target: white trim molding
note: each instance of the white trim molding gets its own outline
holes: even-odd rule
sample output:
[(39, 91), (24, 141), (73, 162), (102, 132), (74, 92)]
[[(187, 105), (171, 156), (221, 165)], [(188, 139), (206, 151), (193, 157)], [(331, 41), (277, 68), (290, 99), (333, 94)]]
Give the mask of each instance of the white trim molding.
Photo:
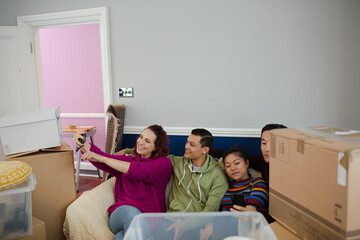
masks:
[(105, 118), (106, 116), (106, 114), (102, 113), (61, 113), (60, 116), (64, 118)]
[[(247, 128), (205, 128), (212, 133), (214, 137), (242, 137), (259, 138), (261, 134), (261, 129)], [(174, 135), (178, 136), (188, 136), (191, 132), (191, 130), (195, 128), (193, 127), (164, 127), (164, 129), (170, 137)], [(125, 126), (124, 129), (124, 134), (138, 134), (142, 132), (146, 127), (144, 126)]]
[(103, 18), (102, 14), (107, 14), (107, 7), (100, 7), (98, 8), (86, 9), (69, 11), (63, 12), (57, 12), (53, 13), (41, 14), (26, 16), (21, 16), (17, 17), (18, 22), (18, 26), (44, 27), (60, 27), (72, 25), (86, 24), (90, 24), (99, 23)]
[(28, 27), (31, 28), (31, 32), (32, 42), (34, 42), (38, 28), (59, 27), (88, 24), (99, 24), (100, 28), (100, 43), (101, 53), (102, 75), (103, 86), (104, 106), (105, 111), (112, 101), (112, 85), (111, 74), (110, 51), (109, 19), (108, 14), (108, 7), (98, 7), (100, 8), (83, 9), (63, 12), (59, 12), (17, 17), (18, 26)]

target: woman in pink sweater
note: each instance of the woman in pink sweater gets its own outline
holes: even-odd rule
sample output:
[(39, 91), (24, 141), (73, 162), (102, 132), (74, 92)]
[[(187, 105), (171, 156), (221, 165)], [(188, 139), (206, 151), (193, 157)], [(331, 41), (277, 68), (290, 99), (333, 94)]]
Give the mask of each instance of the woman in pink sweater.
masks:
[(165, 212), (166, 208), (165, 203), (165, 190), (171, 175), (172, 165), (171, 161), (166, 157), (169, 153), (168, 144), (168, 138), (166, 133), (160, 125), (153, 125), (143, 130), (137, 140), (132, 156), (106, 154), (93, 144), (86, 142), (83, 144), (78, 140), (84, 138), (81, 134), (85, 133), (80, 131), (75, 134), (73, 138), (75, 145), (83, 151), (82, 159), (90, 161), (95, 167), (116, 177), (114, 193), (116, 202), (108, 208), (110, 229), (115, 235), (114, 240), (122, 239), (134, 216), (140, 213), (153, 212)]

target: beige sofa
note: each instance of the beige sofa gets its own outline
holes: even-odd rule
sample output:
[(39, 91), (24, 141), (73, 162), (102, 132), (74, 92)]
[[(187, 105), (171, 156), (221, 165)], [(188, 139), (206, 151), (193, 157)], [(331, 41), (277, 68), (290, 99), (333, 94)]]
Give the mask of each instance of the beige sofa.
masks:
[(114, 192), (115, 178), (111, 178), (110, 180), (106, 181), (95, 188), (85, 192), (66, 209), (66, 217), (63, 226), (63, 232), (66, 238), (72, 240), (85, 240), (83, 239), (92, 240), (102, 240), (113, 239), (114, 235), (110, 230), (108, 226), (108, 207), (115, 203), (114, 196)]
[[(110, 230), (108, 226), (108, 207), (115, 203), (114, 196), (114, 192), (115, 178), (113, 177), (91, 190), (85, 192), (67, 208), (65, 221), (63, 225), (63, 231), (66, 239), (71, 240), (83, 240), (81, 239), (94, 240), (96, 239), (101, 240), (113, 239), (114, 235)], [(253, 169), (249, 168), (249, 172), (256, 177), (261, 176), (261, 174)], [(167, 185), (166, 196), (168, 196), (172, 183), (172, 177)], [(221, 159), (220, 164), (221, 166)]]

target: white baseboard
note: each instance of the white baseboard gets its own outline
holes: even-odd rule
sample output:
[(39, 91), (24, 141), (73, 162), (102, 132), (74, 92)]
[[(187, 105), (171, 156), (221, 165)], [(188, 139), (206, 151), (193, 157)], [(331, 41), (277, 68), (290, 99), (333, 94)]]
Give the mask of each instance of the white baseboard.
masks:
[[(92, 172), (88, 173), (90, 172), (84, 173), (79, 173), (80, 176), (95, 177), (99, 177), (97, 170), (98, 169), (91, 164), (92, 163), (81, 161), (80, 164), (80, 170), (87, 170)], [(74, 162), (74, 167), (76, 172), (76, 162)], [(103, 172), (101, 170), (100, 172), (100, 176), (103, 176)]]
[[(80, 169), (83, 170), (88, 170), (97, 171), (97, 168), (92, 165), (91, 163), (82, 161), (80, 163)], [(76, 160), (74, 163), (75, 170), (77, 166), (76, 165)]]
[(95, 178), (99, 178), (98, 174), (96, 173), (98, 172), (94, 172), (94, 174), (88, 174), (80, 173), (80, 176), (91, 177)]
[[(242, 137), (259, 138), (261, 134), (261, 129), (249, 128), (205, 128), (212, 133), (214, 137)], [(168, 135), (173, 136), (171, 135), (184, 136), (188, 136), (195, 127), (164, 127), (164, 128)], [(143, 126), (125, 126), (124, 129), (124, 134), (139, 134), (147, 127)]]
[(62, 113), (59, 115), (63, 118), (105, 118), (106, 116), (106, 114), (102, 113)]

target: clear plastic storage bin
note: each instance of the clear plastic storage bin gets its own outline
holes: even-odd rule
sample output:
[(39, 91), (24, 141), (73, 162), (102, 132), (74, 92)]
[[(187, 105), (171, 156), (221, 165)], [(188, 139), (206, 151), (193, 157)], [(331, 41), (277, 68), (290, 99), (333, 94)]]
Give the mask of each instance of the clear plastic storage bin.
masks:
[(172, 239), (174, 238), (174, 230), (166, 230), (173, 224), (178, 224), (184, 226), (184, 231), (182, 235), (179, 239), (200, 239), (200, 235), (206, 230), (205, 225), (212, 225), (211, 239), (242, 240), (256, 239), (257, 240), (270, 240), (277, 239), (270, 226), (261, 213), (255, 212), (241, 212), (237, 213), (227, 212), (213, 212), (209, 213), (144, 213), (136, 216), (131, 223), (124, 237), (125, 240), (149, 240)]
[(36, 180), (35, 176), (32, 173), (26, 181), (19, 185), (2, 191), (0, 191), (0, 239), (12, 239), (21, 237), (26, 236), (32, 234), (32, 210), (31, 191), (35, 190)]

